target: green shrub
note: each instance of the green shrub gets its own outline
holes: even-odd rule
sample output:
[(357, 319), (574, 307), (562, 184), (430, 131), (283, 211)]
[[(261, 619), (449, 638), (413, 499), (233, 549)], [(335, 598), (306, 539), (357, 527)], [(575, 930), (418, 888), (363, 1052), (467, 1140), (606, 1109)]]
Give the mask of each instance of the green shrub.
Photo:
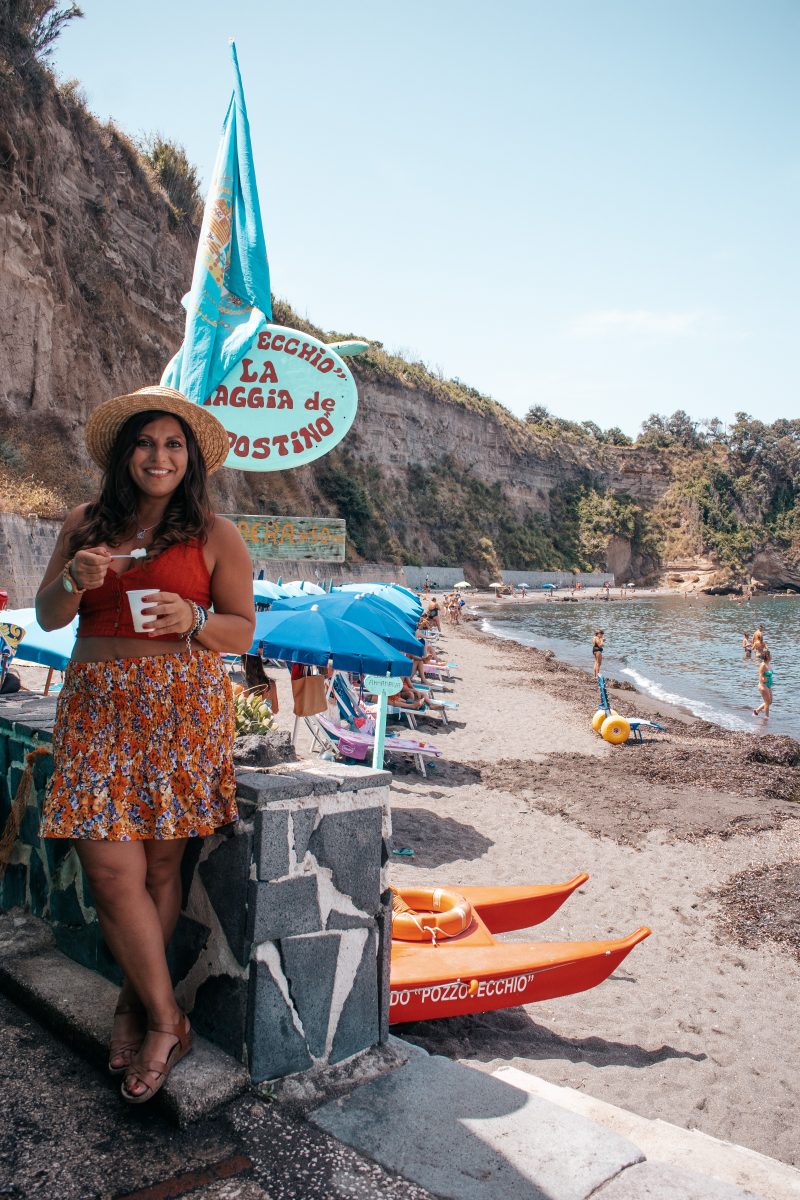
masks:
[(193, 227), (199, 225), (202, 219), (202, 198), (199, 178), (195, 167), (191, 165), (182, 146), (157, 134), (153, 134), (143, 140), (141, 152), (155, 179), (167, 195), (174, 225)]

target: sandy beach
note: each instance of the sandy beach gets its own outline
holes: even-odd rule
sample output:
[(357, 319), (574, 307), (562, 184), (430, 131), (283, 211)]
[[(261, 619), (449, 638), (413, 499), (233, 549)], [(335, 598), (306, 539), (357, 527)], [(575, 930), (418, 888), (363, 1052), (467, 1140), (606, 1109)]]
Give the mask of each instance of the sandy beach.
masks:
[[(422, 719), (420, 730), (444, 751), (427, 781), (410, 770), (397, 770), (392, 790), (394, 847), (414, 850), (414, 856), (393, 858), (395, 884), (558, 883), (586, 870), (592, 878), (546, 924), (505, 936), (520, 942), (618, 937), (647, 924), (654, 932), (607, 982), (588, 992), (520, 1009), (393, 1027), (393, 1032), (437, 1052), (489, 1071), (508, 1064), (635, 1111), (741, 1144), (799, 1166), (796, 1114), (800, 1089), (800, 1041), (797, 1037), (797, 999), (800, 989), (800, 802), (800, 745), (786, 738), (731, 734), (625, 688), (611, 689), (617, 711), (662, 716), (668, 731), (641, 744), (610, 748), (593, 733), (589, 723), (598, 695), (590, 674), (562, 664), (547, 653), (494, 638), (469, 624), (445, 629), (441, 647), (458, 663), (452, 696), (461, 706), (446, 730), (436, 717)], [(278, 671), (282, 729), (293, 725), (288, 675)], [(41, 691), (45, 671), (19, 663), (25, 686)], [(303, 729), (299, 752), (310, 750), (310, 739)]]
[[(752, 760), (756, 741), (660, 708), (669, 730), (643, 746), (608, 747), (589, 728), (597, 691), (590, 677), (537, 651), (498, 641), (472, 626), (444, 630), (448, 658), (458, 661), (453, 694), (461, 706), (450, 730), (423, 727), (445, 753), (427, 781), (412, 773), (397, 773), (393, 789), (394, 845), (414, 850), (414, 857), (393, 860), (396, 884), (476, 884), (562, 881), (585, 869), (592, 877), (544, 926), (505, 936), (519, 941), (608, 938), (648, 924), (654, 932), (606, 983), (588, 992), (524, 1008), (393, 1028), (394, 1032), (437, 1052), (489, 1070), (509, 1064), (643, 1114), (726, 1138), (798, 1166), (796, 1115), (800, 1081), (796, 1009), (800, 979), (798, 858), (800, 835), (797, 768)], [(659, 706), (631, 691), (613, 691), (615, 707), (621, 712), (655, 713)], [(790, 761), (797, 745), (782, 738), (759, 739), (759, 753)]]

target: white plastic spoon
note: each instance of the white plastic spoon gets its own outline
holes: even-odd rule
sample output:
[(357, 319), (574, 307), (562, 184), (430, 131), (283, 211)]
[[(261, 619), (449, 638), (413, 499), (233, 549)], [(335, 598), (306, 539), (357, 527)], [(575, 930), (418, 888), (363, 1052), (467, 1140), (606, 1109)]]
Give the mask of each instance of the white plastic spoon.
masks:
[(142, 547), (133, 549), (129, 554), (122, 554), (110, 555), (109, 557), (114, 559), (141, 558), (145, 557), (147, 553), (146, 548)]

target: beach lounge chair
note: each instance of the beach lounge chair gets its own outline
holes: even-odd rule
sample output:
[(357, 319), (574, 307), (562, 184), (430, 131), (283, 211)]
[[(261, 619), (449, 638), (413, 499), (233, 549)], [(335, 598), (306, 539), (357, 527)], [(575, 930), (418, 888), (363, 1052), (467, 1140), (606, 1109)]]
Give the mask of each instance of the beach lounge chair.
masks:
[(423, 662), (423, 671), (426, 676), (435, 679), (441, 679), (450, 682), (454, 681), (453, 670), (459, 665), (455, 662), (437, 662), (429, 663)]
[[(658, 723), (634, 717), (626, 717), (621, 719), (628, 724), (635, 741), (643, 742), (642, 730), (647, 729), (664, 732), (666, 727)], [(611, 716), (612, 711), (608, 696), (606, 682), (603, 675), (598, 675), (598, 682), (600, 693), (600, 709), (604, 710), (607, 716)], [(626, 740), (624, 733), (620, 740)]]
[[(402, 705), (389, 706), (388, 714), (410, 717), (409, 724), (412, 728), (416, 728), (416, 716), (423, 716), (434, 715), (440, 718), (444, 727), (449, 725), (446, 708), (455, 708), (459, 706), (453, 702), (447, 703), (429, 695), (425, 697), (426, 703), (420, 708), (407, 708)], [(373, 717), (377, 711), (377, 704), (373, 702), (361, 704)], [(425, 685), (418, 685), (412, 679), (412, 685), (415, 691), (425, 692), (431, 689)]]
[[(441, 683), (432, 682), (420, 683), (417, 678), (412, 678), (412, 683), (415, 690), (419, 692), (426, 693), (452, 692), (453, 688), (447, 688)], [(459, 709), (459, 703), (456, 701), (441, 699), (438, 694), (432, 698), (432, 702), (438, 708), (454, 710)]]
[[(320, 752), (330, 751), (342, 758), (350, 758), (362, 762), (373, 752), (375, 737), (336, 724), (321, 714), (314, 717), (306, 717), (305, 722), (314, 740), (315, 746)], [(416, 739), (387, 736), (384, 743), (384, 757), (412, 760), (423, 777), (427, 777), (425, 761), (441, 757), (441, 751), (432, 743)]]
[[(333, 694), (343, 720), (354, 728), (358, 727), (358, 721), (368, 718), (374, 718), (377, 705), (364, 705), (344, 674), (340, 672), (335, 672), (333, 682)], [(387, 709), (387, 716), (406, 719), (410, 728), (416, 729), (415, 711), (390, 705)]]

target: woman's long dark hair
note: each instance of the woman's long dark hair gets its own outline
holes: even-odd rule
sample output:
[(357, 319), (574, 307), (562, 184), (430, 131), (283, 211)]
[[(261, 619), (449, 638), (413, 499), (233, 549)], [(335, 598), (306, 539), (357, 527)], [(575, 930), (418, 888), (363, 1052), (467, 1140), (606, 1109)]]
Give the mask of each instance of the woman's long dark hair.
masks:
[(70, 558), (81, 548), (104, 543), (113, 546), (119, 545), (135, 523), (138, 499), (137, 490), (130, 474), (129, 464), (142, 428), (161, 417), (176, 416), (186, 439), (188, 459), (186, 474), (171, 498), (161, 521), (154, 531), (152, 547), (148, 547), (148, 559), (173, 545), (186, 543), (195, 539), (205, 542), (213, 519), (208, 496), (206, 465), (191, 427), (175, 414), (159, 410), (148, 410), (132, 415), (120, 428), (114, 441), (98, 498), (88, 506), (82, 523), (70, 536), (67, 553)]

